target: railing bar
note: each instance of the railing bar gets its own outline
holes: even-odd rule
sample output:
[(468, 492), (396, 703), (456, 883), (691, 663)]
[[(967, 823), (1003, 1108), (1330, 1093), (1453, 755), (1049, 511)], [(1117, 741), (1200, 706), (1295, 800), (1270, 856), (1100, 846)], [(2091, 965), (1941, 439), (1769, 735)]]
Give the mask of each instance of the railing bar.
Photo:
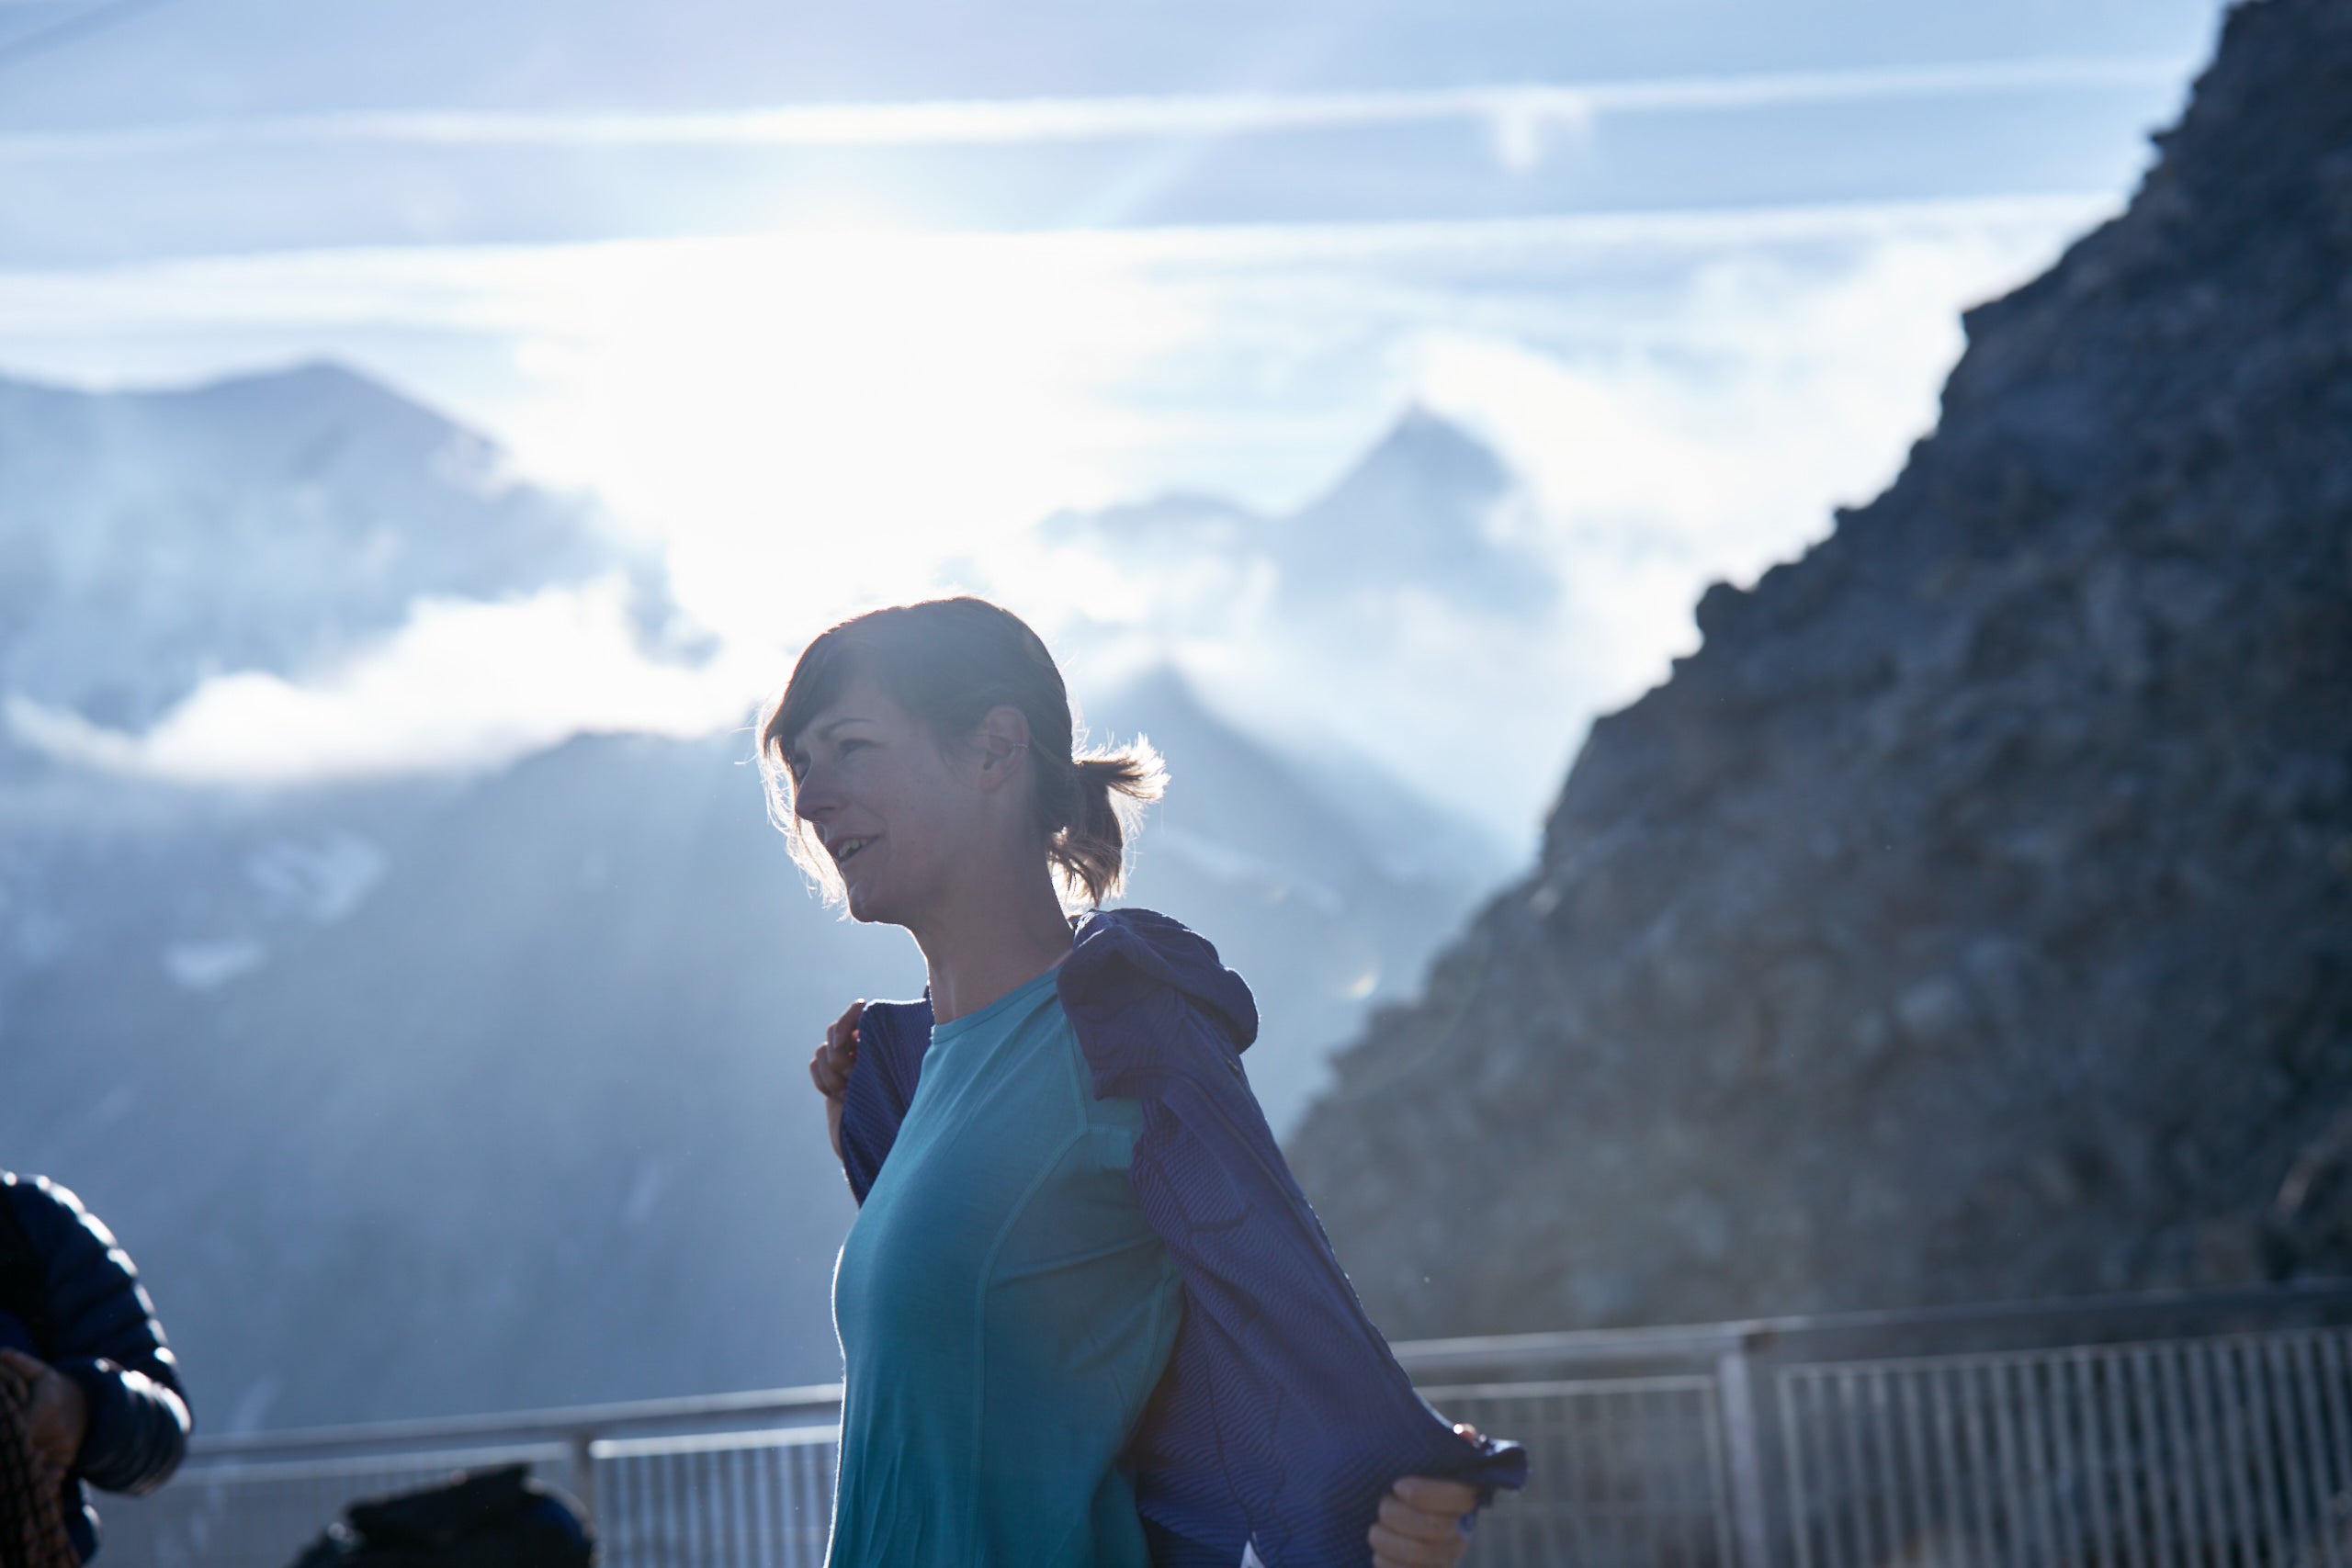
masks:
[(644, 1515), (639, 1533), (648, 1568), (666, 1568), (666, 1562), (675, 1554), (679, 1544), (670, 1538), (668, 1511), (666, 1505), (668, 1487), (664, 1470), (669, 1455), (666, 1451), (644, 1454), (639, 1461), (640, 1495)]
[(767, 1461), (759, 1451), (748, 1449), (738, 1451), (736, 1508), (743, 1562), (746, 1565), (769, 1563), (773, 1559), (763, 1551), (764, 1541), (761, 1525)]
[(1617, 1538), (1630, 1551), (1640, 1550), (1637, 1544), (1644, 1540), (1643, 1518), (1645, 1488), (1638, 1460), (1638, 1439), (1640, 1425), (1639, 1393), (1611, 1399), (1613, 1457), (1619, 1483), (1619, 1506), (1615, 1513)]
[(2059, 1502), (2071, 1478), (2054, 1461), (2055, 1438), (2048, 1430), (2052, 1404), (2044, 1389), (2052, 1371), (2050, 1359), (2042, 1357), (2018, 1366), (2015, 1374), (2019, 1401), (2018, 1424), (2023, 1440), (2025, 1478), (2030, 1490), (2029, 1512), (2039, 1545), (2041, 1561), (2049, 1568), (2065, 1568), (2056, 1517)]
[(690, 1561), (718, 1568), (728, 1568), (723, 1456), (720, 1452), (682, 1453), (677, 1455), (679, 1483), (684, 1497), (684, 1514), (691, 1522), (699, 1549)]
[(1822, 1555), (1826, 1568), (1849, 1568), (1840, 1501), (1838, 1432), (1836, 1412), (1836, 1368), (1818, 1365), (1809, 1379), (1806, 1436), (1808, 1457), (1817, 1472), (1813, 1502)]
[(701, 1560), (724, 1568), (733, 1568), (731, 1515), (729, 1506), (728, 1450), (714, 1450), (699, 1454), (680, 1456), (685, 1486), (693, 1501), (692, 1512), (704, 1533), (705, 1549)]
[(639, 1461), (639, 1489), (642, 1514), (639, 1533), (647, 1568), (662, 1568), (663, 1561), (673, 1553), (673, 1546), (663, 1534), (666, 1528), (662, 1500), (666, 1488), (661, 1470), (664, 1456), (657, 1453), (642, 1456)]
[(2334, 1519), (2334, 1493), (2329, 1478), (2329, 1446), (2319, 1387), (2324, 1373), (2319, 1335), (2300, 1337), (2290, 1343), (2290, 1358), (2297, 1371), (2291, 1381), (2301, 1414), (2307, 1467), (2304, 1479), (2309, 1499), (2310, 1529), (2324, 1551), (2324, 1568), (2345, 1568)]
[(662, 1539), (663, 1521), (661, 1499), (662, 1492), (660, 1454), (648, 1454), (634, 1461), (635, 1488), (638, 1509), (637, 1542), (644, 1568), (662, 1568), (669, 1543)]
[(1901, 1555), (1905, 1544), (1899, 1506), (1903, 1488), (1899, 1478), (1900, 1454), (1899, 1430), (1894, 1413), (1889, 1383), (1894, 1376), (1882, 1369), (1868, 1373), (1874, 1442), (1872, 1483), (1877, 1495), (1881, 1525), (1887, 1543), (1886, 1552), (1889, 1559)]
[(1974, 1372), (1980, 1370), (1976, 1362), (1963, 1361), (1955, 1367), (1961, 1394), (1970, 1506), (1971, 1560), (1992, 1561), (1996, 1557), (1995, 1502), (1988, 1495), (1990, 1461), (1986, 1430), (1975, 1388)]
[(796, 1525), (795, 1539), (797, 1552), (796, 1563), (811, 1562), (828, 1543), (811, 1539), (815, 1531), (830, 1529), (830, 1509), (821, 1523), (818, 1516), (815, 1467), (805, 1456), (796, 1459), (792, 1479)]
[(1837, 1506), (1845, 1517), (1852, 1563), (1858, 1568), (1867, 1568), (1874, 1561), (1870, 1529), (1870, 1514), (1855, 1393), (1856, 1370), (1841, 1367), (1835, 1374), (1836, 1436), (1844, 1486)]
[[(1663, 1535), (1673, 1543), (1672, 1562), (1700, 1568), (1703, 1553), (1698, 1540), (1698, 1518), (1692, 1515), (1689, 1476), (1694, 1473), (1679, 1401), (1661, 1390), (1648, 1396), (1656, 1407), (1645, 1447), (1649, 1457), (1644, 1486), (1655, 1497), (1663, 1487), (1663, 1504), (1668, 1511), (1659, 1526), (1651, 1527), (1651, 1535)], [(1658, 1505), (1653, 1504), (1650, 1517), (1658, 1515)]]
[(785, 1559), (787, 1568), (800, 1568), (810, 1557), (808, 1537), (814, 1511), (804, 1504), (807, 1478), (813, 1466), (813, 1456), (806, 1450), (779, 1454), (780, 1472), (777, 1482), (780, 1517), (789, 1522), (784, 1537), (787, 1544)]
[(600, 1560), (615, 1568), (626, 1568), (626, 1555), (609, 1543), (620, 1541), (628, 1509), (623, 1467), (592, 1443), (590, 1450), (590, 1462), (596, 1474), (599, 1506), (596, 1531)]
[(1936, 1507), (1928, 1449), (1929, 1428), (1924, 1409), (1927, 1391), (1923, 1380), (1915, 1374), (1903, 1374), (1897, 1385), (1901, 1391), (1906, 1439), (1905, 1450), (1907, 1474), (1910, 1482), (1906, 1535), (1904, 1545), (1906, 1551), (1915, 1554), (1924, 1542), (1940, 1531), (1939, 1512)]
[(684, 1563), (701, 1564), (706, 1559), (706, 1551), (698, 1521), (687, 1503), (685, 1468), (689, 1458), (684, 1452), (672, 1452), (662, 1455), (665, 1487), (665, 1518), (679, 1543), (679, 1556)]
[(1649, 1521), (1643, 1532), (1647, 1539), (1669, 1542), (1675, 1563), (1691, 1562), (1690, 1517), (1686, 1479), (1692, 1468), (1680, 1447), (1673, 1397), (1657, 1390), (1639, 1396), (1648, 1410), (1642, 1440), (1644, 1511)]
[(2113, 1377), (2100, 1377), (2104, 1367), (2086, 1351), (2077, 1348), (2068, 1356), (2068, 1404), (2076, 1413), (2081, 1449), (2074, 1462), (2087, 1503), (2088, 1528), (2097, 1551), (2097, 1568), (2115, 1568), (2115, 1529), (2108, 1517), (2107, 1455), (2120, 1449), (2129, 1440), (2120, 1427), (2110, 1440), (2102, 1428), (2099, 1384), (2104, 1382), (2111, 1392)]
[(747, 1546), (746, 1562), (771, 1565), (776, 1561), (776, 1537), (770, 1526), (770, 1502), (772, 1480), (776, 1465), (774, 1453), (745, 1450), (741, 1506)]
[(1542, 1427), (1551, 1438), (1548, 1461), (1541, 1461), (1544, 1472), (1549, 1479), (1538, 1531), (1548, 1543), (1553, 1560), (1571, 1560), (1576, 1552), (1574, 1540), (1577, 1472), (1574, 1462), (1574, 1433), (1577, 1424), (1573, 1404), (1565, 1395), (1547, 1396)]
[(2233, 1537), (2240, 1561), (2248, 1568), (2263, 1568), (2263, 1499), (2257, 1479), (2262, 1437), (2239, 1354), (2240, 1341), (2233, 1337), (2214, 1341), (2209, 1352), (2217, 1404), (2224, 1404), (2229, 1438), (2221, 1456), (2231, 1495), (2234, 1519)]
[[(2346, 1504), (2352, 1501), (2352, 1420), (2347, 1420), (2346, 1409), (2346, 1373), (2343, 1356), (2345, 1336), (2330, 1332), (2320, 1340), (2319, 1348), (2325, 1371), (2322, 1382), (2329, 1438), (2327, 1445), (2329, 1456), (2326, 1507), (2333, 1519), (2342, 1519)], [(2343, 1527), (2332, 1524), (2331, 1530)]]
[(773, 1502), (775, 1479), (781, 1467), (778, 1456), (773, 1452), (753, 1454), (747, 1474), (746, 1507), (752, 1549), (750, 1562), (766, 1566), (779, 1561), (782, 1548), (780, 1532), (775, 1528)]
[(2164, 1544), (2166, 1562), (2193, 1568), (2194, 1537), (2184, 1535), (2180, 1524), (2191, 1479), (2184, 1469), (2186, 1450), (2178, 1423), (2178, 1402), (2167, 1374), (2165, 1353), (2151, 1348), (2141, 1368), (2152, 1413), (2150, 1434), (2154, 1448), (2148, 1479), (2150, 1515)]
[(1736, 1564), (1729, 1482), (1722, 1427), (1721, 1402), (1716, 1390), (1712, 1386), (1700, 1393), (1699, 1427), (1707, 1460), (1707, 1510), (1714, 1524), (1715, 1562), (1724, 1565)]
[(2211, 1508), (2206, 1490), (2211, 1466), (2209, 1437), (2196, 1419), (2192, 1380), (2188, 1372), (2193, 1347), (2177, 1346), (2159, 1359), (2167, 1404), (2184, 1464), (2172, 1491), (2186, 1556), (2190, 1564), (2210, 1561), (2209, 1536), (2203, 1522)]
[(2224, 1381), (2226, 1371), (2225, 1341), (2215, 1340), (2198, 1347), (2188, 1361), (2194, 1371), (2189, 1387), (2209, 1438), (2203, 1446), (2206, 1473), (2212, 1478), (2211, 1495), (2215, 1515), (2226, 1516), (2211, 1551), (2223, 1564), (2237, 1559), (2248, 1568), (2257, 1568), (2244, 1554), (2254, 1530), (2251, 1504), (2244, 1486), (2243, 1426), (2233, 1416)]
[(1639, 1423), (1638, 1393), (1611, 1398), (1611, 1450), (1612, 1463), (1618, 1481), (1617, 1506), (1613, 1511), (1616, 1539), (1630, 1551), (1637, 1551), (1642, 1539), (1641, 1514), (1645, 1493), (1635, 1451)]
[(763, 1554), (769, 1562), (789, 1562), (794, 1557), (790, 1517), (786, 1504), (786, 1488), (795, 1460), (792, 1450), (773, 1449), (763, 1452), (760, 1502), (763, 1534), (767, 1549)]
[(748, 1495), (744, 1472), (748, 1456), (740, 1447), (711, 1456), (720, 1461), (715, 1491), (724, 1534), (723, 1559), (732, 1568), (744, 1568), (749, 1559), (747, 1522)]
[(2046, 1432), (2050, 1447), (2049, 1493), (2051, 1527), (2056, 1545), (2056, 1564), (2086, 1562), (2090, 1544), (2085, 1520), (2085, 1473), (2078, 1456), (2076, 1428), (2084, 1412), (2075, 1392), (2075, 1364), (2072, 1351), (2054, 1352), (2042, 1365), (2041, 1431)]
[(2266, 1538), (2264, 1549), (2256, 1554), (2256, 1561), (2290, 1563), (2290, 1535), (2280, 1512), (2283, 1474), (2278, 1461), (2283, 1459), (2269, 1394), (2268, 1372), (2262, 1343), (2251, 1336), (2233, 1338), (2232, 1355), (2238, 1367), (2239, 1381), (2248, 1396), (2248, 1427), (2253, 1448), (2253, 1476)]
[(2014, 1365), (2004, 1359), (1995, 1361), (1984, 1370), (1998, 1483), (1997, 1498), (2003, 1561), (2021, 1561), (2030, 1548), (2029, 1510), (2024, 1493), (2035, 1481), (2023, 1472), (2021, 1445), (2010, 1387)]
[(1795, 1556), (1795, 1568), (1812, 1568), (1811, 1517), (1806, 1506), (1806, 1472), (1803, 1424), (1800, 1408), (1807, 1372), (1803, 1367), (1782, 1368), (1776, 1381), (1781, 1419), (1789, 1523)]
[[(2271, 1391), (2283, 1502), (2288, 1517), (2288, 1540), (2316, 1545), (2320, 1539), (2312, 1505), (2311, 1474), (2296, 1459), (2308, 1452), (2313, 1433), (2309, 1435), (2292, 1363), (2301, 1337), (2274, 1335), (2263, 1342), (2265, 1386)], [(2299, 1548), (2293, 1560), (2308, 1568), (2314, 1562)]]
[(2131, 1369), (2131, 1391), (2141, 1416), (2141, 1464), (2134, 1464), (2141, 1483), (2141, 1504), (2145, 1515), (2133, 1508), (2133, 1517), (2145, 1517), (2154, 1560), (2165, 1568), (2177, 1568), (2181, 1557), (2173, 1548), (2171, 1436), (2160, 1412), (2155, 1352), (2128, 1352), (2123, 1364)]
[(628, 1555), (619, 1545), (626, 1538), (626, 1526), (632, 1514), (628, 1491), (627, 1466), (592, 1444), (590, 1451), (592, 1464), (597, 1471), (599, 1506), (596, 1532), (599, 1561), (612, 1568), (628, 1568)]
[(724, 1450), (713, 1453), (681, 1457), (684, 1484), (697, 1506), (691, 1510), (703, 1534), (704, 1550), (697, 1561), (712, 1562), (733, 1568)]
[(1589, 1467), (1595, 1495), (1591, 1515), (1600, 1555), (1606, 1561), (1615, 1561), (1619, 1551), (1619, 1482), (1616, 1437), (1617, 1421), (1610, 1395), (1601, 1393), (1586, 1403), (1587, 1451), (1592, 1456)]
[(751, 1474), (751, 1514), (754, 1545), (752, 1562), (771, 1568), (789, 1562), (789, 1546), (779, 1505), (781, 1482), (792, 1463), (788, 1451), (777, 1449), (757, 1452)]
[(1584, 1479), (1591, 1499), (1587, 1510), (1589, 1527), (1583, 1533), (1590, 1539), (1582, 1544), (1585, 1551), (1606, 1560), (1612, 1551), (1615, 1529), (1613, 1510), (1614, 1483), (1613, 1451), (1610, 1438), (1611, 1420), (1605, 1394), (1597, 1394), (1579, 1403), (1580, 1448), (1585, 1456)]
[(1656, 1407), (1656, 1417), (1649, 1430), (1649, 1488), (1664, 1488), (1668, 1514), (1650, 1535), (1663, 1535), (1673, 1543), (1672, 1561), (1697, 1568), (1705, 1561), (1705, 1546), (1698, 1536), (1698, 1521), (1690, 1478), (1695, 1474), (1683, 1402), (1661, 1391), (1648, 1396)]
[(1947, 1385), (1946, 1369), (1929, 1368), (1924, 1373), (1933, 1404), (1939, 1475), (1941, 1492), (1938, 1528), (1940, 1534), (1951, 1539), (1965, 1535), (1959, 1455), (1960, 1444), (1951, 1392)]
[[(644, 1534), (644, 1476), (638, 1475), (638, 1467), (628, 1460), (612, 1460), (612, 1490), (621, 1497), (612, 1536), (624, 1548), (607, 1557), (602, 1543), (597, 1549), (597, 1559), (614, 1563), (614, 1568), (631, 1568), (643, 1553), (638, 1550), (638, 1541)], [(596, 1542), (605, 1539), (601, 1529)]]
[(701, 1504), (696, 1473), (698, 1455), (682, 1451), (671, 1455), (673, 1483), (676, 1495), (675, 1506), (688, 1546), (684, 1561), (699, 1565), (711, 1562), (718, 1549), (717, 1521)]
[(721, 1549), (720, 1529), (721, 1517), (711, 1509), (697, 1471), (706, 1456), (681, 1452), (673, 1456), (675, 1468), (673, 1473), (680, 1496), (680, 1515), (693, 1544), (686, 1561), (695, 1564), (715, 1563)]

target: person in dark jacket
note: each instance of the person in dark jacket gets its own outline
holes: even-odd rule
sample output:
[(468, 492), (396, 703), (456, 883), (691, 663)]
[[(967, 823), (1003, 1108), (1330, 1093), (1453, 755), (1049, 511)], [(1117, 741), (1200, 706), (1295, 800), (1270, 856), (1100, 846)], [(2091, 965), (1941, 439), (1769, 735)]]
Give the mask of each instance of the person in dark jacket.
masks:
[(139, 1495), (163, 1485), (183, 1459), (192, 1422), (174, 1359), (135, 1267), (106, 1226), (67, 1190), (42, 1178), (0, 1172), (0, 1374), (17, 1381), (27, 1393), (27, 1424), (35, 1451), (60, 1495), (71, 1542), (85, 1562), (96, 1552), (99, 1527), (85, 1486)]
[(1122, 883), (1125, 809), (1159, 795), (1163, 773), (1148, 746), (1076, 755), (1067, 690), (1041, 640), (1002, 608), (967, 597), (880, 610), (834, 627), (810, 644), (759, 729), (773, 807), (804, 868), (858, 919), (904, 926), (923, 952), (930, 983), (922, 1002), (863, 1006), (839, 1020), (810, 1066), (860, 1210), (835, 1272), (845, 1393), (830, 1568), (1442, 1568), (1462, 1557), (1469, 1517), (1496, 1486), (1522, 1483), (1524, 1451), (1445, 1422), (1417, 1393), (1361, 1309), (1249, 1089), (1239, 1055), (1257, 1033), (1255, 1001), (1205, 941), (1161, 915), (1094, 908)]

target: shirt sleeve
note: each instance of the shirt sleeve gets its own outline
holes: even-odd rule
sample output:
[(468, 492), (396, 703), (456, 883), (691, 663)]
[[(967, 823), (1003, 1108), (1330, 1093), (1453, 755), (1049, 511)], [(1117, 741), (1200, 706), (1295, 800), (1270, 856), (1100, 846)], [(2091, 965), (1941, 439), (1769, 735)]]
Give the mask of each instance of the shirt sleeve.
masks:
[(182, 1461), (192, 1422), (172, 1354), (131, 1260), (105, 1225), (68, 1190), (36, 1177), (14, 1185), (17, 1213), (41, 1263), (44, 1307), (51, 1337), (51, 1363), (80, 1388), (86, 1400), (89, 1422), (74, 1472), (101, 1489), (141, 1495), (161, 1486)]
[(1253, 1546), (1264, 1562), (1288, 1568), (1362, 1563), (1380, 1498), (1398, 1477), (1424, 1475), (1464, 1481), (1490, 1499), (1493, 1487), (1524, 1484), (1527, 1455), (1513, 1442), (1465, 1438), (1421, 1398), (1360, 1304), (1317, 1217), (1292, 1176), (1230, 1043), (1175, 990), (1157, 988), (1129, 996), (1105, 1037), (1114, 1042), (1097, 1066), (1096, 1093), (1134, 1095), (1143, 1107), (1130, 1177), (1146, 1216), (1166, 1242), (1186, 1282), (1186, 1314), (1155, 1428), (1145, 1435), (1148, 1460), (1173, 1474), (1229, 1476)]

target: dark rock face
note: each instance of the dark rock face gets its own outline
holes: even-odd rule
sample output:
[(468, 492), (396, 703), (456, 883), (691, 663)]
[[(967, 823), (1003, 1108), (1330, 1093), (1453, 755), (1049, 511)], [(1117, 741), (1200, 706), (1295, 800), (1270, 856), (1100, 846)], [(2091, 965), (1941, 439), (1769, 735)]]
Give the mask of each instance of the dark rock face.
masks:
[(1718, 585), (1698, 607), (1705, 644), (1663, 687), (1596, 726), (1549, 821), (1540, 861), (1434, 965), (1423, 1000), (1377, 1016), (1290, 1151), (1371, 1309), (1391, 1333), (1476, 1332), (1904, 1304), (2352, 1271), (2352, 8), (2338, 0), (2254, 0), (2231, 14), (2219, 56), (2133, 205), (2028, 288), (1973, 312), (1940, 424), (1888, 492), (1748, 592)]

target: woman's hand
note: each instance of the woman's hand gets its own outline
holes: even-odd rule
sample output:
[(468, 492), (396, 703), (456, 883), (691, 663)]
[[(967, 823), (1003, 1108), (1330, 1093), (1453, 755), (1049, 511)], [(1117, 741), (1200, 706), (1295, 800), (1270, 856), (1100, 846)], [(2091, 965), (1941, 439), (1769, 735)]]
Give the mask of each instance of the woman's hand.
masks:
[(1477, 1507), (1476, 1492), (1462, 1483), (1422, 1477), (1400, 1478), (1382, 1501), (1368, 1540), (1374, 1550), (1374, 1568), (1449, 1568), (1461, 1560), (1470, 1543), (1462, 1520)]
[(825, 1099), (829, 1135), (838, 1159), (842, 1155), (842, 1125), (846, 1089), (858, 1055), (857, 1025), (865, 1002), (861, 999), (852, 1003), (837, 1020), (828, 1027), (824, 1040), (810, 1059), (809, 1068), (812, 1083)]
[(80, 1385), (47, 1364), (19, 1350), (0, 1350), (0, 1363), (30, 1391), (26, 1420), (30, 1445), (44, 1472), (43, 1480), (51, 1487), (61, 1483), (78, 1458), (87, 1427), (88, 1404)]

